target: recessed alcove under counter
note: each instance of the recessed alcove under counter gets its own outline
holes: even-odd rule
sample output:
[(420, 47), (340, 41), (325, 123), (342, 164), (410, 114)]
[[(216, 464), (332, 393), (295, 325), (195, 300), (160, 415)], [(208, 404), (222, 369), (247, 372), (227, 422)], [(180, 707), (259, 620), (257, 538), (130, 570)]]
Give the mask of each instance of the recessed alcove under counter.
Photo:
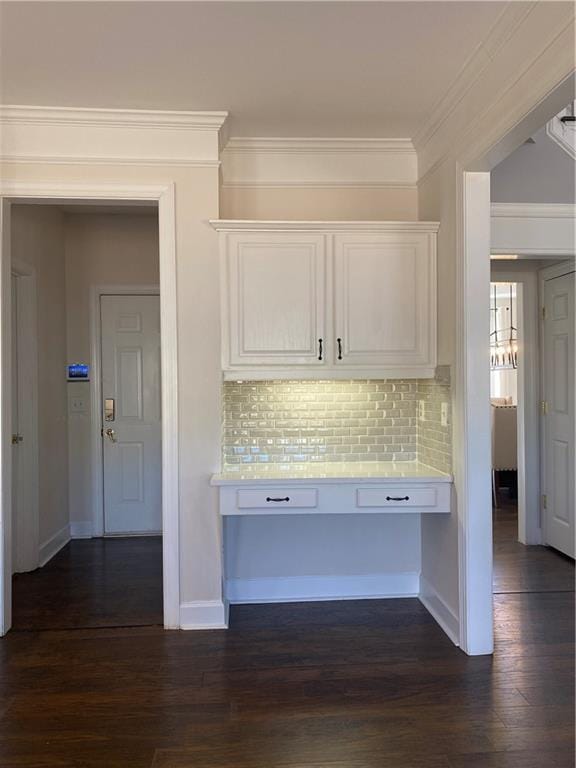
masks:
[(210, 479), (219, 496), (226, 598), (232, 603), (422, 596), (422, 526), (450, 525), (452, 485), (451, 465), (450, 386), (436, 380), (355, 380), (341, 381), (226, 381), (223, 385), (222, 469)]

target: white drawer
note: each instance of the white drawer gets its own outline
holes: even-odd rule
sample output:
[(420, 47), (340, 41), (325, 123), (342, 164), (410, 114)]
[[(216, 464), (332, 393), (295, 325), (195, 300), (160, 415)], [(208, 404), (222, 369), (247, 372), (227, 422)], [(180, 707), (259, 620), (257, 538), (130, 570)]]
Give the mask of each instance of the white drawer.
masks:
[(437, 489), (433, 487), (391, 487), (383, 486), (379, 487), (366, 487), (358, 488), (356, 494), (356, 507), (380, 507), (411, 508), (434, 507), (438, 506), (438, 496)]
[(236, 506), (240, 509), (270, 509), (274, 510), (294, 508), (312, 508), (317, 507), (318, 499), (318, 493), (316, 488), (278, 487), (269, 488), (241, 489), (237, 491)]

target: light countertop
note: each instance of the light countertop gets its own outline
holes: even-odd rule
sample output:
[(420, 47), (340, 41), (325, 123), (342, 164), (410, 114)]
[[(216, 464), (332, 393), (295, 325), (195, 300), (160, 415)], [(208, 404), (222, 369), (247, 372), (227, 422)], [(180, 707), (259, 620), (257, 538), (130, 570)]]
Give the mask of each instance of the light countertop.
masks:
[(300, 464), (262, 464), (249, 466), (243, 465), (225, 465), (220, 473), (214, 474), (211, 479), (211, 484), (218, 486), (226, 485), (275, 483), (292, 484), (304, 481), (312, 481), (324, 484), (333, 483), (341, 483), (385, 481), (438, 482), (450, 483), (453, 479), (451, 475), (432, 468), (419, 462), (407, 461), (405, 462), (339, 462)]

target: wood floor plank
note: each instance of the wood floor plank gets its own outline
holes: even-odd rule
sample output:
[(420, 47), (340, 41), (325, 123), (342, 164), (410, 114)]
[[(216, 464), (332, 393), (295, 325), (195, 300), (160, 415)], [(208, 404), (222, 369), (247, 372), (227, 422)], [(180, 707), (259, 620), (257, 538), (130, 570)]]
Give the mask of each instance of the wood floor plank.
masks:
[[(148, 587), (161, 570), (161, 552), (155, 539), (125, 541), (118, 548), (97, 542), (82, 542), (84, 554), (95, 548), (83, 561), (79, 550), (61, 553), (53, 568), (21, 580), (15, 591), (16, 629), (0, 641), (0, 765), (4, 768), (221, 768), (566, 768), (574, 766), (574, 595), (566, 586), (574, 577), (573, 564), (547, 548), (523, 548), (514, 541), (511, 509), (502, 509), (496, 519), (495, 656), (471, 658), (456, 649), (420, 603), (413, 599), (243, 606), (233, 606), (229, 631), (165, 632), (159, 625), (159, 591)], [(97, 592), (105, 570), (116, 583), (104, 596)], [(136, 585), (131, 582), (131, 564), (138, 562)]]
[[(447, 768), (451, 768), (447, 756), (415, 756), (405, 753), (388, 754), (361, 759), (312, 762), (295, 762), (288, 757), (279, 759), (272, 764), (277, 768)], [(205, 760), (188, 750), (182, 749), (157, 750), (153, 763), (151, 768), (214, 768), (210, 756)], [(266, 759), (251, 758), (248, 754), (245, 762), (240, 758), (235, 758), (229, 763), (219, 763), (219, 768), (270, 768), (271, 763)]]

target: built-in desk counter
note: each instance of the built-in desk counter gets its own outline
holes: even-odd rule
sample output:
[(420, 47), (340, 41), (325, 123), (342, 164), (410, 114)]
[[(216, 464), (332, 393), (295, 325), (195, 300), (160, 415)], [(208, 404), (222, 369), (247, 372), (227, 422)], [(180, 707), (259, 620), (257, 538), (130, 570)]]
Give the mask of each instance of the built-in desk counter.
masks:
[(261, 465), (250, 467), (239, 465), (230, 466), (212, 477), (212, 485), (220, 487), (220, 513), (224, 516), (253, 515), (348, 514), (449, 513), (452, 476), (417, 462), (399, 462), (395, 463), (365, 462), (338, 463), (334, 462), (305, 465)]

